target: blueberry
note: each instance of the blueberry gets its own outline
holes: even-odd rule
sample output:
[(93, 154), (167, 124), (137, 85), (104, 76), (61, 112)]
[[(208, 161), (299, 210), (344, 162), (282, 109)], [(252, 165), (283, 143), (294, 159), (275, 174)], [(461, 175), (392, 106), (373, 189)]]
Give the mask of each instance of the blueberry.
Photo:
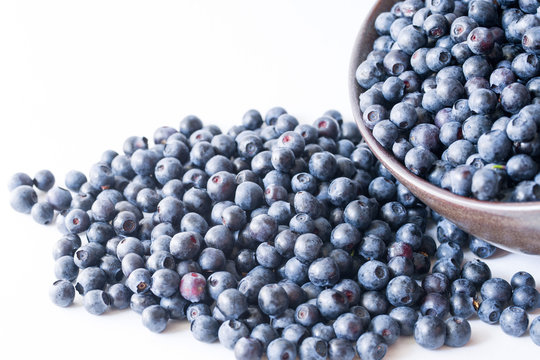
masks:
[(399, 135), (399, 130), (397, 126), (389, 120), (382, 120), (376, 124), (373, 128), (373, 135), (382, 146), (388, 149), (392, 147), (393, 143), (395, 142)]
[(478, 114), (488, 114), (492, 113), (495, 109), (497, 104), (497, 98), (496, 94), (492, 91), (488, 89), (477, 89), (470, 93), (469, 98), (469, 106), (471, 110)]
[(337, 290), (333, 289), (326, 289), (321, 292), (318, 296), (316, 302), (318, 308), (322, 316), (328, 319), (336, 319), (342, 314), (346, 312), (349, 308), (347, 297), (341, 292)]
[(491, 88), (496, 94), (501, 94), (504, 89), (509, 85), (515, 82), (516, 79), (514, 74), (511, 69), (503, 68), (498, 68), (493, 71), (490, 76), (490, 82)]
[(108, 288), (107, 293), (109, 295), (111, 303), (111, 307), (118, 309), (127, 309), (130, 305), (130, 300), (132, 293), (125, 285), (121, 283), (116, 284), (112, 285)]
[(418, 117), (415, 109), (412, 105), (405, 103), (397, 103), (392, 109), (390, 113), (390, 119), (398, 128), (403, 129), (410, 129), (416, 124)]
[(220, 326), (217, 320), (212, 317), (208, 315), (198, 315), (191, 323), (191, 331), (195, 339), (202, 342), (211, 343), (215, 342), (218, 338), (218, 331)]
[(420, 318), (415, 325), (414, 330), (414, 337), (416, 342), (423, 347), (427, 349), (433, 350), (441, 347), (445, 343), (446, 335), (446, 325), (443, 320), (437, 317), (429, 315), (427, 315)]
[(104, 255), (101, 259), (99, 266), (101, 270), (103, 270), (105, 274), (107, 279), (107, 283), (114, 284), (122, 280), (124, 276), (121, 269), (121, 262), (115, 256), (111, 255)]
[(455, 316), (462, 318), (467, 319), (474, 315), (476, 312), (477, 307), (477, 303), (472, 296), (475, 294), (471, 295), (463, 292), (453, 293), (449, 300), (450, 306), (450, 313)]
[(524, 50), (528, 52), (535, 53), (536, 55), (540, 55), (540, 27), (536, 26), (528, 29), (525, 32), (522, 39), (522, 45)]
[(450, 51), (444, 48), (440, 47), (435, 47), (428, 50), (426, 54), (426, 64), (428, 68), (432, 71), (436, 72), (441, 70), (450, 64), (452, 57)]
[(263, 353), (263, 348), (261, 342), (255, 339), (248, 337), (242, 337), (236, 341), (234, 348), (234, 352), (236, 359), (256, 360), (261, 358)]
[(358, 272), (358, 280), (361, 285), (367, 290), (380, 290), (386, 287), (388, 283), (390, 275), (388, 267), (383, 263), (379, 261), (375, 260), (370, 260), (361, 266)]
[(445, 345), (452, 347), (461, 347), (465, 345), (470, 339), (471, 335), (471, 328), (469, 322), (465, 319), (460, 318), (455, 316), (450, 318), (445, 321), (446, 325), (446, 334)]
[(413, 53), (410, 59), (410, 64), (412, 68), (417, 74), (422, 75), (426, 75), (430, 73), (431, 71), (427, 65), (426, 58), (427, 52), (430, 50), (427, 48), (420, 48)]
[(118, 244), (116, 249), (116, 253), (117, 257), (121, 260), (129, 253), (136, 253), (137, 255), (144, 256), (144, 247), (141, 241), (134, 237), (124, 237)]
[(296, 359), (297, 353), (296, 346), (288, 340), (282, 338), (278, 338), (271, 341), (268, 345), (267, 350), (267, 354), (268, 360)]
[(523, 116), (518, 116), (510, 120), (507, 125), (506, 129), (506, 133), (508, 137), (511, 141), (518, 142), (525, 142), (534, 140), (534, 135), (536, 132), (537, 126), (535, 121), (531, 117)]
[(388, 260), (390, 260), (396, 257), (400, 256), (410, 260), (412, 260), (413, 254), (413, 250), (411, 245), (407, 243), (401, 241), (399, 242), (395, 242), (391, 243), (388, 247)]
[[(207, 231), (209, 227), (207, 222), (202, 216), (198, 214), (193, 212), (189, 212), (182, 217), (180, 224), (180, 228), (181, 232), (195, 232), (199, 234), (204, 235)], [(170, 236), (173, 236), (177, 233), (174, 230)]]
[(430, 9), (426, 7), (419, 6), (420, 8), (414, 11), (412, 15), (412, 24), (419, 27), (422, 27), (424, 22), (432, 13)]
[(95, 290), (91, 290), (87, 292), (84, 296), (84, 306), (86, 310), (90, 313), (94, 315), (101, 315), (108, 310), (111, 304), (111, 300), (108, 294), (102, 290), (97, 289)]
[[(186, 310), (185, 308), (186, 317), (189, 322), (193, 322), (194, 320), (200, 316), (205, 315), (210, 315), (211, 313), (209, 306), (204, 303), (193, 303), (188, 306)], [(216, 327), (216, 331), (215, 335), (217, 340), (217, 329)]]
[(413, 308), (406, 306), (400, 306), (395, 308), (390, 311), (389, 316), (396, 321), (399, 326), (400, 332), (399, 330), (400, 335), (405, 336), (409, 336), (413, 335), (414, 331), (414, 326), (418, 318), (418, 314)]
[[(484, 167), (475, 172), (472, 179), (471, 188), (472, 195), (479, 200), (492, 200), (496, 199), (501, 188), (501, 180), (499, 175), (494, 170), (487, 167)], [(475, 242), (471, 241), (470, 248), (473, 249), (477, 249), (476, 246), (479, 248), (483, 246), (484, 250), (489, 252), (485, 256), (479, 256), (482, 257), (486, 257), (490, 256), (490, 245), (484, 242), (484, 244), (477, 241)]]
[[(384, 68), (388, 74), (398, 76), (405, 71), (408, 70), (409, 65), (410, 55), (405, 52), (401, 50), (390, 50), (384, 58), (383, 62)], [(422, 36), (419, 31), (409, 26), (407, 35), (404, 32), (402, 41), (405, 42), (410, 40), (410, 37)], [(417, 46), (414, 44), (409, 44), (412, 45), (407, 49), (409, 50), (413, 49)], [(401, 30), (400, 33), (401, 36)]]
[(461, 273), (461, 277), (466, 279), (470, 281), (478, 287), (479, 287), (486, 281), (491, 278), (491, 271), (486, 263), (485, 263), (480, 260), (476, 259), (467, 262), (464, 264)]
[(521, 84), (516, 82), (508, 85), (503, 90), (500, 96), (500, 102), (504, 110), (510, 113), (515, 114), (529, 102), (530, 98), (528, 91), (525, 86)]
[(189, 143), (192, 147), (197, 143), (203, 141), (210, 142), (213, 136), (213, 134), (209, 131), (203, 128), (195, 131), (189, 136)]
[(165, 185), (168, 181), (173, 179), (178, 178), (183, 174), (183, 170), (181, 162), (175, 158), (169, 157), (168, 158), (164, 158), (158, 161), (155, 167), (154, 174), (156, 179), (161, 185)]
[(126, 286), (134, 293), (139, 294), (143, 294), (149, 291), (151, 286), (152, 279), (152, 275), (148, 269), (142, 268), (137, 268), (130, 273), (126, 280)]
[(526, 311), (521, 308), (516, 306), (510, 306), (505, 309), (502, 312), (499, 319), (500, 325), (503, 331), (507, 334), (512, 336), (519, 337), (524, 334), (527, 330), (529, 322)]
[(356, 167), (366, 171), (370, 171), (373, 165), (374, 165), (375, 159), (372, 153), (368, 148), (364, 147), (358, 147), (352, 152), (350, 157)]
[(14, 210), (23, 213), (29, 214), (34, 205), (38, 202), (38, 198), (36, 193), (31, 186), (26, 185), (22, 185), (15, 188), (11, 193), (10, 204)]
[[(106, 198), (96, 199), (92, 206), (90, 210), (91, 217), (92, 215), (93, 220), (101, 222), (108, 222), (114, 219), (116, 212), (115, 206), (113, 202)], [(141, 197), (147, 194), (144, 190), (151, 190), (149, 189), (144, 189), (138, 194), (141, 194)]]
[(163, 332), (166, 328), (169, 317), (168, 311), (159, 305), (152, 305), (147, 307), (143, 310), (141, 316), (142, 322), (145, 327), (151, 331), (157, 333)]
[(445, 17), (441, 14), (433, 14), (428, 16), (425, 19), (422, 24), (422, 28), (429, 38), (438, 39), (445, 35), (449, 33), (450, 25)]
[(244, 210), (252, 210), (256, 208), (262, 204), (263, 198), (264, 196), (262, 188), (258, 185), (254, 183), (250, 182), (243, 182), (237, 186), (235, 194), (235, 202), (238, 206)]
[(478, 309), (478, 317), (484, 322), (491, 324), (495, 324), (499, 322), (500, 315), (504, 309), (504, 305), (498, 301), (493, 299), (487, 299), (481, 303)]
[(272, 155), (272, 151), (262, 151), (257, 154), (251, 159), (251, 168), (253, 172), (260, 176), (263, 176), (273, 169), (273, 166), (271, 161)]
[(276, 331), (267, 323), (263, 323), (254, 327), (251, 332), (251, 338), (255, 339), (261, 343), (265, 351), (270, 342), (278, 338)]
[(202, 128), (203, 126), (202, 122), (197, 116), (193, 115), (187, 115), (187, 116), (183, 118), (180, 122), (180, 126), (179, 127), (180, 133), (184, 134), (185, 136), (189, 136), (194, 132)]
[(356, 80), (360, 86), (364, 88), (364, 89), (368, 89), (378, 81), (382, 79), (384, 71), (382, 65), (376, 63), (371, 61), (363, 61), (357, 69), (355, 75)]
[[(514, 58), (511, 65), (512, 70), (517, 76), (519, 78), (526, 81), (538, 75), (540, 70), (540, 62), (537, 55), (528, 53), (521, 53)], [(519, 89), (520, 93), (525, 96), (529, 94), (524, 92), (523, 92), (521, 87)]]
[(346, 222), (352, 225), (361, 230), (366, 229), (371, 222), (372, 218), (372, 214), (366, 197), (356, 200), (352, 201), (345, 207), (344, 214), (345, 223)]
[(249, 330), (245, 324), (239, 321), (235, 320), (227, 320), (220, 325), (218, 332), (218, 338), (220, 342), (224, 346), (229, 349), (234, 349), (236, 342), (240, 339), (244, 337), (249, 336)]
[(327, 257), (325, 258), (320, 258), (313, 261), (310, 265), (308, 271), (308, 275), (309, 279), (314, 285), (323, 287), (335, 285), (339, 281), (340, 277), (340, 271), (336, 263), (332, 258)]
[(514, 289), (523, 286), (529, 286), (534, 288), (536, 285), (535, 281), (531, 274), (527, 272), (523, 271), (519, 271), (512, 276), (511, 280), (511, 284)]
[(45, 191), (45, 192), (49, 190), (53, 187), (55, 182), (55, 178), (53, 174), (50, 170), (41, 170), (37, 172), (36, 172), (33, 179), (33, 184), (40, 190)]
[(503, 279), (499, 278), (492, 278), (485, 281), (482, 285), (480, 291), (483, 299), (492, 299), (504, 303), (508, 302), (512, 296), (512, 287), (508, 282)]
[(287, 294), (283, 288), (279, 285), (275, 284), (270, 284), (262, 287), (260, 290), (258, 297), (258, 303), (260, 308), (265, 314), (274, 316), (279, 315), (287, 309), (288, 305), (288, 298)]
[(325, 151), (323, 152), (319, 152), (312, 155), (309, 160), (309, 171), (311, 175), (322, 181), (326, 181), (331, 180), (333, 176), (337, 169), (337, 165), (336, 160), (333, 154), (329, 152)]
[(319, 338), (313, 337), (308, 337), (303, 340), (298, 349), (299, 355), (301, 359), (320, 360), (326, 359), (328, 351), (328, 346), (327, 342)]
[(387, 78), (384, 82), (382, 88), (382, 93), (386, 100), (390, 102), (396, 102), (400, 101), (403, 97), (405, 93), (405, 83), (398, 77), (393, 76)]
[(400, 137), (393, 143), (392, 147), (392, 151), (395, 157), (401, 161), (403, 161), (405, 157), (407, 152), (413, 147), (405, 138), (401, 137)]
[(497, 8), (493, 4), (483, 1), (473, 1), (469, 6), (469, 10), (468, 15), (476, 21), (481, 26), (492, 26), (496, 24), (498, 17)]
[(123, 144), (123, 150), (126, 155), (131, 155), (138, 149), (147, 149), (148, 147), (148, 139), (145, 137), (133, 136), (127, 137)]
[[(88, 179), (89, 183), (96, 188), (101, 189), (108, 189), (114, 185), (114, 175), (111, 169), (109, 164), (100, 162), (93, 165), (90, 169)], [(142, 154), (143, 150), (140, 150), (141, 153), (137, 153), (138, 156)], [(149, 173), (144, 175), (148, 175), (153, 171), (153, 167)], [(133, 167), (133, 157), (131, 160)]]
[(463, 71), (466, 81), (474, 78), (487, 78), (492, 70), (491, 66), (487, 60), (483, 56), (477, 55), (476, 56), (472, 56), (466, 60), (463, 64)]
[(80, 188), (87, 180), (86, 176), (82, 172), (75, 170), (71, 170), (66, 174), (65, 179), (65, 184), (68, 189), (75, 192), (80, 190)]
[(71, 282), (67, 280), (61, 279), (55, 281), (51, 286), (49, 290), (49, 296), (52, 302), (56, 305), (61, 307), (65, 307), (70, 306), (73, 302), (75, 295), (75, 289)]
[(94, 266), (98, 264), (100, 259), (104, 254), (104, 250), (102, 251), (99, 244), (94, 243), (90, 243), (82, 246), (77, 249), (74, 254), (74, 260), (76, 265), (80, 268), (88, 268), (86, 267)]
[(167, 126), (161, 126), (154, 131), (153, 138), (155, 144), (164, 144), (171, 135), (178, 133), (179, 132), (175, 129), (171, 127)]
[(328, 344), (328, 358), (331, 360), (350, 360), (354, 359), (356, 352), (354, 347), (352, 343), (346, 340), (337, 338), (329, 341)]
[(151, 289), (152, 293), (159, 297), (170, 297), (174, 295), (178, 290), (180, 283), (180, 277), (177, 272), (168, 268), (163, 268), (155, 271), (152, 275), (152, 280)]
[(504, 131), (497, 130), (493, 130), (481, 135), (478, 139), (478, 151), (480, 155), (485, 161), (490, 162), (498, 162), (507, 160), (510, 155), (511, 149), (511, 141), (507, 137)]
[(518, 184), (514, 190), (511, 197), (513, 201), (521, 202), (526, 201), (538, 201), (540, 198), (540, 188), (536, 182), (530, 181), (523, 181)]
[[(489, 243), (479, 238), (475, 237), (471, 237), (469, 245), (469, 249), (479, 258), (488, 258), (492, 256), (497, 251), (497, 247), (496, 247)], [(473, 179), (473, 188), (474, 186), (474, 177)], [(477, 195), (476, 197), (480, 199)], [(474, 189), (473, 192), (474, 194)]]
[(527, 311), (535, 309), (539, 307), (540, 295), (538, 291), (533, 287), (525, 285), (526, 286), (521, 286), (514, 289), (512, 295), (512, 303), (516, 306), (520, 307)]
[(243, 318), (243, 322), (247, 325), (250, 330), (252, 330), (257, 326), (266, 322), (267, 318), (265, 314), (264, 315), (257, 306), (248, 306), (248, 311), (244, 314)]
[(242, 123), (245, 128), (249, 130), (254, 130), (258, 128), (262, 125), (263, 121), (262, 117), (259, 111), (258, 111), (254, 109), (250, 109), (243, 115), (242, 119)]
[(387, 351), (388, 346), (385, 342), (383, 337), (378, 334), (371, 332), (366, 332), (360, 336), (356, 343), (356, 349), (358, 354), (362, 359), (371, 360), (378, 360), (382, 359), (385, 355)]
[(376, 18), (374, 26), (376, 30), (379, 35), (388, 35), (390, 32), (390, 27), (396, 18), (392, 13), (388, 12), (382, 12)]
[(396, 342), (399, 337), (400, 333), (400, 329), (399, 324), (395, 319), (388, 315), (378, 315), (372, 319), (370, 324), (369, 331), (373, 332), (382, 336), (385, 342), (389, 345), (391, 345)]
[[(209, 195), (207, 191), (202, 189), (192, 188), (185, 193), (182, 201), (186, 207), (187, 211), (196, 212), (201, 214), (210, 213), (211, 209), (212, 200)], [(150, 200), (153, 202), (150, 204), (146, 204), (150, 207), (149, 210), (157, 207), (160, 199), (156, 198), (155, 200)]]
[(75, 280), (77, 277), (79, 272), (79, 268), (75, 264), (72, 256), (65, 255), (56, 259), (54, 267), (54, 272), (57, 279), (71, 281)]
[(439, 293), (428, 293), (420, 303), (420, 310), (423, 315), (427, 315), (434, 316), (444, 319), (449, 311), (449, 302), (446, 296)]
[(278, 117), (274, 126), (276, 131), (280, 134), (281, 134), (288, 131), (293, 131), (295, 127), (299, 125), (299, 123), (297, 119), (293, 116), (289, 114), (283, 114)]
[(401, 50), (407, 54), (411, 55), (418, 49), (424, 46), (427, 40), (425, 34), (423, 30), (412, 25), (407, 25), (400, 30), (396, 42), (399, 46)]
[(11, 191), (18, 187), (19, 186), (25, 185), (29, 186), (33, 186), (33, 181), (31, 177), (25, 173), (19, 172), (14, 174), (9, 178), (8, 183), (8, 190)]
[(385, 222), (394, 230), (396, 230), (407, 221), (407, 211), (405, 207), (401, 203), (396, 201), (392, 201), (385, 204), (381, 207), (380, 212), (380, 218)]
[(283, 274), (283, 278), (294, 282), (298, 284), (302, 284), (308, 281), (308, 266), (299, 260), (295, 257), (291, 257), (285, 264), (282, 268)]
[(129, 253), (124, 256), (124, 257), (121, 261), (122, 267), (122, 271), (124, 274), (124, 276), (128, 277), (135, 269), (142, 268), (144, 267), (145, 263), (144, 259), (139, 255), (135, 253)]
[(451, 241), (447, 242), (441, 243), (436, 252), (437, 259), (446, 258), (454, 259), (457, 264), (461, 264), (463, 260), (464, 255), (460, 245), (454, 242)]
[(515, 181), (518, 182), (525, 180), (532, 180), (538, 171), (538, 164), (529, 156), (525, 154), (519, 154), (513, 156), (507, 161), (506, 168), (507, 173), (510, 178)]
[(45, 225), (51, 223), (54, 216), (54, 208), (47, 202), (38, 202), (32, 206), (30, 213), (31, 213), (32, 217), (37, 223)]
[(540, 321), (539, 319), (540, 317), (536, 317), (531, 323), (529, 330), (529, 334), (531, 338), (531, 339), (535, 344), (540, 346)]
[(300, 324), (307, 327), (311, 327), (320, 320), (320, 314), (318, 309), (316, 305), (307, 303), (297, 306), (295, 314), (295, 321)]
[(239, 291), (235, 289), (230, 288), (223, 291), (217, 298), (216, 305), (227, 319), (237, 319), (244, 314), (247, 310), (248, 305), (246, 297)]
[(436, 159), (435, 155), (427, 149), (423, 147), (414, 147), (406, 153), (404, 160), (405, 165), (410, 171), (416, 175), (420, 176), (424, 176), (432, 167)]
[(437, 94), (441, 99), (443, 104), (447, 106), (451, 106), (459, 99), (464, 95), (464, 88), (462, 84), (458, 81), (454, 79), (450, 78), (443, 81), (438, 82), (436, 89)]

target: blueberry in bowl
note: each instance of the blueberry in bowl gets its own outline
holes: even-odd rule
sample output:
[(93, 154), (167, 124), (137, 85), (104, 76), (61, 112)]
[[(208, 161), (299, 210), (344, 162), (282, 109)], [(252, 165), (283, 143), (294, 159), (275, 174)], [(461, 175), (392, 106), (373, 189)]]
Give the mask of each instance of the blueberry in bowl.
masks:
[(535, 41), (540, 21), (524, 13), (502, 9), (498, 3), (475, 1), (467, 5), (463, 2), (445, 1), (418, 2), (419, 9), (399, 9), (412, 1), (379, 0), (374, 6), (361, 27), (355, 42), (350, 63), (349, 80), (350, 98), (354, 117), (364, 140), (373, 153), (398, 181), (409, 189), (420, 200), (439, 214), (473, 235), (508, 250), (540, 255), (540, 107), (540, 94), (537, 87), (540, 82), (540, 60)]

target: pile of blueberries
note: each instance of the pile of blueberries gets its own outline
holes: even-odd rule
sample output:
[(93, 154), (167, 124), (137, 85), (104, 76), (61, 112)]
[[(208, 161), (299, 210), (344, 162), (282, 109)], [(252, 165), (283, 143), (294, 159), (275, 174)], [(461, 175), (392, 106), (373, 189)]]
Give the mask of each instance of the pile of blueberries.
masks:
[[(353, 359), (357, 354), (363, 359), (381, 359), (399, 336), (411, 336), (426, 349), (464, 346), (472, 336), (468, 318), (476, 316), (486, 323), (498, 324), (510, 335), (521, 336), (529, 329), (528, 311), (539, 307), (540, 299), (533, 276), (520, 271), (509, 282), (492, 276), (488, 265), (480, 259), (464, 262), (464, 251), (467, 247), (480, 258), (490, 257), (496, 249), (481, 239), (473, 238), (425, 206), (380, 165), (362, 139), (354, 122), (344, 122), (339, 112), (331, 109), (310, 125), (301, 123), (279, 106), (262, 115), (254, 109), (244, 114), (241, 126), (233, 126), (226, 135), (215, 126), (204, 126), (198, 117), (186, 116), (178, 129), (162, 126), (155, 131), (152, 147), (145, 137), (132, 136), (125, 140), (121, 155), (109, 149), (90, 169), (88, 176), (75, 170), (65, 176), (65, 189), (56, 185), (53, 173), (41, 170), (32, 178), (23, 173), (14, 174), (9, 182), (12, 208), (30, 214), (40, 224), (54, 223), (64, 236), (53, 245), (55, 281), (49, 293), (54, 304), (69, 307), (78, 292), (87, 311), (98, 316), (109, 310), (130, 308), (141, 315), (143, 325), (153, 332), (164, 332), (169, 321), (187, 319), (195, 339), (205, 342), (219, 341), (229, 349), (233, 349), (237, 359), (260, 359), (265, 352), (269, 359)], [(540, 317), (533, 320), (528, 334), (540, 346)], [(425, 233), (428, 221), (436, 221), (437, 242)], [(39, 200), (34, 187), (40, 190), (45, 200)]]
[(379, 35), (366, 59), (357, 69), (356, 78), (360, 86), (366, 90), (359, 98), (364, 122), (378, 142), (402, 162), (413, 173), (453, 193), (486, 201), (540, 201), (540, 5), (537, 0), (404, 0), (396, 3), (389, 12), (383, 12), (376, 18), (375, 29)]

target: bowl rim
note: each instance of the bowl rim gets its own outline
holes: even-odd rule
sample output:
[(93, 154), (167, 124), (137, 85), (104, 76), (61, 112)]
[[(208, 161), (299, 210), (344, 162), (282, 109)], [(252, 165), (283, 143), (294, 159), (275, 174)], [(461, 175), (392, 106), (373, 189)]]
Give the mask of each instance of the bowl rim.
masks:
[[(374, 32), (373, 24), (377, 14), (385, 10), (385, 1), (378, 0), (368, 13), (359, 30), (355, 39), (349, 65), (349, 93), (353, 116), (364, 140), (377, 158), (392, 174), (399, 181), (413, 184), (415, 188), (422, 189), (429, 193), (436, 199), (469, 208), (490, 212), (521, 212), (525, 211), (536, 212), (540, 215), (540, 201), (525, 202), (485, 201), (458, 195), (432, 184), (426, 180), (412, 173), (374, 138), (371, 131), (364, 124), (359, 104), (359, 96), (363, 91), (356, 79), (356, 71), (358, 67), (372, 49), (372, 41), (365, 41), (367, 35)], [(416, 189), (410, 189), (414, 194)]]

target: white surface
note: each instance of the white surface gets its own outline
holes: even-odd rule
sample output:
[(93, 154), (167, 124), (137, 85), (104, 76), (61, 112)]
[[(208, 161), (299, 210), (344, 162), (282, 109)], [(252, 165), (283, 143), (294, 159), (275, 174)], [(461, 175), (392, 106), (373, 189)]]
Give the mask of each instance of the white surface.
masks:
[[(52, 169), (61, 184), (65, 172), (73, 168), (86, 172), (106, 148), (120, 151), (124, 138), (130, 135), (152, 136), (153, 130), (162, 125), (177, 126), (180, 118), (191, 113), (226, 130), (238, 122), (246, 109), (255, 108), (263, 112), (278, 104), (305, 122), (311, 122), (329, 108), (339, 109), (347, 120), (351, 120), (346, 80), (350, 49), (360, 23), (374, 1), (218, 1), (99, 1), (85, 2), (63, 1), (4, 1), (0, 7), (0, 124), (3, 183), (10, 174), (20, 170), (31, 174), (42, 168)], [(217, 344), (209, 345), (196, 342), (191, 336), (186, 323), (171, 323), (163, 334), (152, 334), (141, 325), (139, 315), (131, 311), (114, 311), (99, 317), (88, 314), (81, 306), (81, 298), (77, 297), (74, 306), (64, 309), (55, 307), (48, 299), (48, 286), (54, 279), (51, 246), (60, 237), (54, 228), (36, 225), (29, 216), (16, 213), (9, 208), (7, 188), (3, 184), (0, 191), (0, 215), (2, 227), (2, 259), (0, 266), (3, 282), (0, 304), (1, 358), (107, 359), (118, 356), (134, 359), (232, 359), (234, 354)], [(466, 348), (426, 351), (409, 339), (402, 339), (388, 352), (387, 359), (484, 359), (539, 359), (540, 351), (527, 336), (518, 339), (508, 337), (496, 326), (489, 326), (474, 318), (472, 340)], [(505, 254), (488, 261), (494, 275), (508, 279), (516, 270), (527, 270), (540, 280), (539, 258)]]

